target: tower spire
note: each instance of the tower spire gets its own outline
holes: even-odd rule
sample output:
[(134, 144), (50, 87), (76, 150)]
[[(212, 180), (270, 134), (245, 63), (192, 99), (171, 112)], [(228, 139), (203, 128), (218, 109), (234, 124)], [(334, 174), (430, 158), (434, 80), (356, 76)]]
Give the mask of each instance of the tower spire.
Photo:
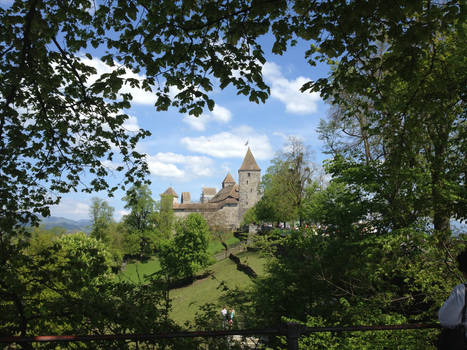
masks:
[(261, 170), (256, 162), (256, 161), (249, 147), (248, 148), (248, 149), (241, 166), (238, 170), (239, 171), (259, 171)]
[(223, 188), (227, 186), (232, 185), (236, 183), (229, 171), (229, 173), (226, 176), (222, 183), (222, 186)]

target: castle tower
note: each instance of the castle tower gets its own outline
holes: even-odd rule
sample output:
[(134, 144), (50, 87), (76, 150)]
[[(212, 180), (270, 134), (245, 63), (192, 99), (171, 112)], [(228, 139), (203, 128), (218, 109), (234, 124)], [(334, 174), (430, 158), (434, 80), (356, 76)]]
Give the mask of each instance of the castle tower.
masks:
[(239, 185), (239, 222), (241, 223), (245, 211), (255, 205), (259, 201), (260, 197), (259, 192), (258, 192), (261, 179), (261, 170), (257, 164), (255, 159), (249, 147), (245, 156), (242, 164), (238, 171)]
[(161, 194), (161, 197), (165, 196), (169, 196), (173, 198), (173, 205), (177, 205), (178, 203), (178, 197), (179, 197), (177, 193), (176, 193), (172, 187), (169, 187), (168, 189)]
[(208, 187), (204, 187), (203, 186), (201, 195), (200, 200), (201, 203), (206, 203), (215, 196), (217, 192), (216, 188)]
[(235, 185), (235, 181), (231, 175), (232, 174), (228, 173), (222, 183), (222, 188), (224, 188), (230, 186)]

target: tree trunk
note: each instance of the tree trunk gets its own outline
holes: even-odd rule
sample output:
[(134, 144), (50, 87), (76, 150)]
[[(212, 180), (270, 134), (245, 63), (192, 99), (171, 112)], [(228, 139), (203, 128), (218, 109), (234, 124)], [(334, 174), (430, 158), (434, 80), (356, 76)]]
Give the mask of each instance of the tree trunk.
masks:
[[(19, 296), (15, 295), (13, 298), (14, 303), (16, 307), (20, 317), (20, 335), (23, 337), (27, 337), (27, 333), (28, 321), (25, 315), (25, 312), (24, 307), (22, 301)], [(21, 343), (20, 345), (22, 349), (29, 350), (33, 350), (33, 347), (31, 343)]]
[(439, 135), (434, 141), (434, 157), (431, 164), (432, 174), (432, 192), (433, 214), (433, 223), (435, 231), (442, 232), (446, 232), (450, 231), (450, 211), (446, 200), (444, 191), (447, 191), (444, 185), (445, 167), (446, 148), (447, 138), (443, 135)]
[(358, 116), (357, 116), (360, 127), (360, 132), (364, 145), (365, 159), (367, 164), (369, 163), (372, 158), (371, 155), (371, 151), (370, 147), (368, 131), (367, 132), (368, 123), (366, 117), (362, 114), (358, 113)]

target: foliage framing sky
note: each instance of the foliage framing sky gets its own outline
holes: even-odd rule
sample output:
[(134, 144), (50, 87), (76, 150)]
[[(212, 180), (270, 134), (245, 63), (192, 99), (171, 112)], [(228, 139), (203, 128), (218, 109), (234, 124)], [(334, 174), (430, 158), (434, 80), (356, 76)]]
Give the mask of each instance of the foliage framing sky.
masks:
[[(305, 82), (326, 76), (329, 68), (323, 64), (313, 68), (307, 64), (303, 58), (305, 47), (298, 46), (292, 48), (283, 56), (270, 55), (263, 69), (265, 80), (271, 88), (271, 96), (265, 104), (255, 104), (229, 87), (223, 90), (215, 88), (211, 95), (217, 103), (212, 112), (206, 110), (199, 118), (180, 114), (175, 108), (165, 112), (157, 112), (154, 106), (155, 96), (143, 91), (124, 87), (124, 92), (131, 92), (133, 96), (132, 108), (125, 111), (130, 117), (125, 126), (131, 132), (141, 128), (151, 131), (152, 135), (141, 142), (136, 149), (147, 155), (153, 198), (159, 200), (162, 192), (171, 185), (180, 196), (182, 192), (190, 192), (192, 201), (199, 201), (202, 187), (213, 187), (220, 189), (222, 181), (229, 171), (238, 182), (238, 170), (248, 147), (250, 147), (261, 169), (263, 175), (277, 151), (281, 150), (289, 136), (299, 137), (314, 152), (314, 161), (320, 164), (324, 157), (316, 131), (320, 119), (326, 116), (328, 108), (318, 94), (302, 93), (298, 90)], [(119, 220), (126, 212), (121, 198), (125, 195), (123, 191), (118, 191), (113, 198), (107, 198), (106, 193), (95, 193), (91, 195), (79, 192), (62, 195), (61, 204), (52, 208), (51, 215), (64, 217), (77, 220), (89, 217), (89, 209), (92, 197), (97, 197), (107, 200), (111, 206), (115, 208), (115, 219)], [(89, 64), (94, 66), (100, 75), (111, 70), (96, 58), (91, 61), (83, 58)], [(272, 41), (264, 38), (265, 52), (269, 52)], [(114, 183), (121, 183), (122, 179), (118, 174), (110, 178)], [(86, 183), (86, 175), (82, 180)], [(132, 77), (138, 77), (131, 73)]]

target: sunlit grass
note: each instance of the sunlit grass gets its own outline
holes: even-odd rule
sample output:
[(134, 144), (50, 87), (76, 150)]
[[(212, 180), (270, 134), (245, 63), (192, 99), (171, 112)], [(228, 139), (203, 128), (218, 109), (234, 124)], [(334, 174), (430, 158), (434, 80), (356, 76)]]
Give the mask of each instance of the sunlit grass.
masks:
[[(210, 241), (208, 248), (208, 252), (210, 255), (214, 255), (224, 250), (225, 249), (224, 247), (218, 239), (214, 239)], [(230, 247), (240, 243), (240, 240), (232, 235), (229, 237), (224, 238), (224, 242)]]
[[(118, 274), (118, 278), (136, 283), (137, 282), (144, 281), (144, 276), (149, 275), (160, 270), (161, 268), (159, 260), (157, 257), (153, 257), (148, 261), (143, 263), (139, 262), (129, 263), (125, 266), (124, 271)], [(209, 255), (213, 256), (218, 253), (224, 250), (223, 246), (217, 237), (213, 236), (209, 243), (208, 250)], [(226, 233), (222, 235), (225, 242), (229, 247), (237, 244), (241, 241), (235, 237), (234, 237), (232, 233)]]
[[(219, 286), (222, 282), (229, 288), (233, 288), (237, 287), (243, 289), (247, 288), (252, 285), (251, 279), (244, 273), (237, 270), (234, 262), (227, 258), (214, 263), (207, 268), (213, 272), (212, 276), (206, 278), (195, 282), (191, 285), (183, 288), (175, 289), (170, 292), (170, 296), (173, 301), (170, 317), (179, 324), (182, 325), (187, 321), (193, 321), (194, 317), (200, 306), (206, 303), (214, 303), (218, 302), (222, 292)], [(152, 257), (150, 260), (144, 263), (139, 262), (126, 264), (125, 270), (118, 274), (118, 278), (135, 283), (144, 282), (144, 277), (162, 269), (158, 257)], [(261, 257), (258, 252), (246, 252), (234, 253), (239, 257), (241, 262), (248, 265), (259, 275), (264, 274), (264, 267), (265, 259)], [(224, 251), (224, 247), (214, 236), (209, 245), (208, 250), (211, 256), (213, 256), (220, 252)], [(227, 234), (223, 239), (229, 247), (234, 246), (241, 242), (231, 234)]]
[[(185, 321), (193, 321), (196, 312), (200, 306), (206, 303), (217, 303), (223, 291), (218, 288), (221, 282), (224, 282), (227, 287), (231, 288), (238, 287), (242, 289), (247, 288), (252, 284), (251, 279), (244, 273), (237, 270), (234, 262), (229, 259), (224, 259), (210, 266), (209, 269), (213, 272), (213, 276), (196, 282), (189, 286), (183, 288), (175, 289), (170, 292), (170, 296), (173, 301), (172, 309), (170, 317), (179, 324), (183, 325)], [(263, 273), (264, 269), (264, 259), (260, 257), (258, 253), (250, 252), (245, 252), (237, 254), (243, 264), (247, 262), (259, 275)]]
[(143, 263), (139, 262), (135, 263), (130, 263), (126, 265), (124, 271), (119, 273), (118, 277), (124, 280), (136, 283), (144, 281), (144, 276), (149, 275), (161, 269), (160, 263), (158, 257), (152, 257), (151, 259)]

